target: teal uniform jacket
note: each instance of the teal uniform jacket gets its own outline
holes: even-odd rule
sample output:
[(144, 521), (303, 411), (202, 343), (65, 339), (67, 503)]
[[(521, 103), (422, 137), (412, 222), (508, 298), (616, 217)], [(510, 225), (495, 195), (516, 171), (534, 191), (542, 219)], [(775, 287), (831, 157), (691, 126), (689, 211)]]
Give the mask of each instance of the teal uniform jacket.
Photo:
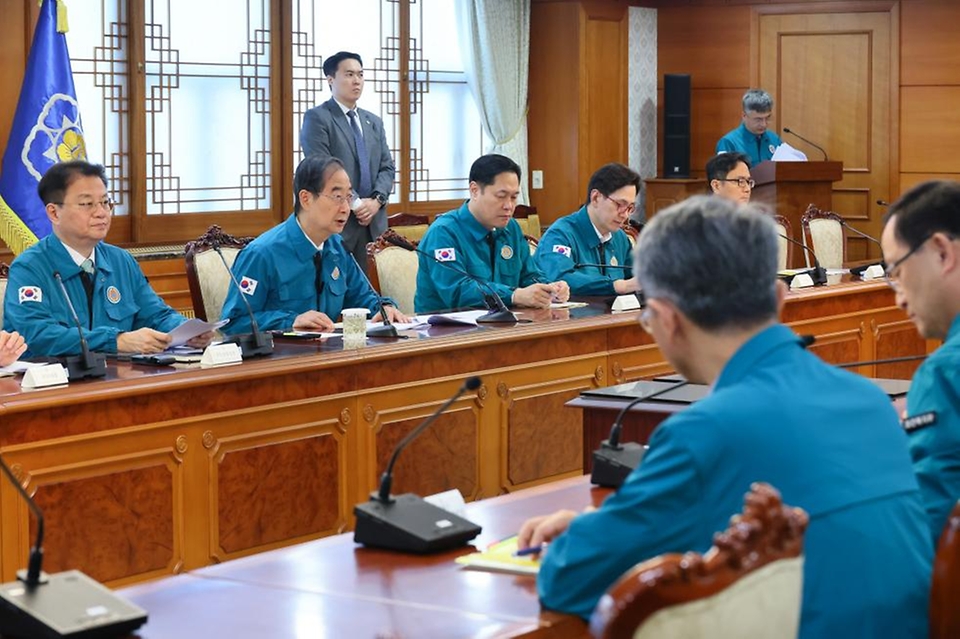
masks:
[(729, 132), (718, 141), (716, 147), (716, 153), (740, 152), (750, 157), (750, 166), (755, 166), (761, 162), (772, 158), (774, 151), (782, 142), (778, 135), (769, 129), (760, 136), (751, 133), (741, 121), (740, 126)]
[(731, 515), (742, 512), (744, 495), (754, 481), (768, 482), (781, 492), (784, 503), (802, 508), (811, 516), (804, 543), (805, 559), (800, 638), (874, 637), (926, 638), (932, 550), (917, 482), (911, 470), (906, 438), (888, 397), (867, 379), (830, 366), (803, 349), (796, 335), (780, 324), (756, 334), (728, 361), (709, 396), (663, 422), (654, 432), (642, 463), (598, 510), (578, 516), (546, 549), (537, 581), (543, 606), (587, 617), (604, 591), (631, 566), (663, 553), (704, 552), (711, 546), (713, 533), (727, 529)]
[(59, 272), (81, 323), (89, 348), (96, 352), (116, 353), (118, 334), (147, 327), (163, 332), (169, 332), (187, 320), (163, 302), (150, 286), (140, 267), (128, 252), (120, 248), (101, 242), (95, 248), (95, 266), (92, 323), (86, 295), (80, 276), (81, 271), (57, 236), (50, 234), (16, 258), (11, 266), (4, 304), (4, 328), (9, 331), (17, 330), (24, 338), (29, 349), (24, 356), (58, 356), (80, 354), (79, 334), (60, 287), (53, 275), (54, 271)]
[[(419, 266), (414, 306), (418, 314), (462, 308), (484, 308), (484, 291), (479, 284), (456, 270), (465, 270), (477, 278), (487, 282), (509, 306), (515, 289), (543, 281), (543, 277), (530, 255), (530, 248), (517, 222), (511, 219), (505, 228), (494, 230), (494, 262), (491, 268), (491, 248), (486, 238), (490, 232), (479, 223), (470, 212), (465, 201), (461, 207), (438, 216), (430, 226), (419, 244), (419, 249), (428, 255), (419, 255)], [(442, 262), (448, 262), (450, 268), (426, 256), (432, 255)]]
[[(567, 281), (572, 295), (585, 296), (603, 296), (616, 294), (613, 282), (618, 279), (629, 279), (632, 275), (631, 244), (625, 232), (618, 229), (605, 244), (602, 259), (599, 247), (601, 242), (594, 226), (589, 217), (586, 205), (578, 211), (554, 221), (540, 240), (536, 254), (536, 263), (548, 281)], [(607, 267), (603, 273), (600, 268), (589, 266), (575, 268), (575, 264), (609, 264), (626, 268)]]
[(916, 370), (907, 398), (907, 417), (903, 423), (908, 433), (911, 455), (925, 503), (932, 534), (935, 544), (940, 537), (951, 510), (960, 497), (960, 315), (954, 320), (943, 344)]
[[(344, 308), (368, 308), (371, 317), (379, 311), (377, 294), (344, 247), (340, 235), (333, 235), (324, 242), (322, 253), (322, 269), (323, 289), (317, 304), (315, 254), (317, 249), (300, 228), (295, 216), (291, 215), (288, 219), (259, 236), (239, 253), (232, 269), (247, 297), (261, 330), (282, 330), (291, 328), (297, 316), (309, 310), (318, 310), (335, 321)], [(248, 333), (252, 330), (249, 315), (236, 287), (231, 285), (220, 317), (231, 320), (223, 329), (228, 334)], [(385, 303), (394, 304), (390, 299), (384, 298)]]

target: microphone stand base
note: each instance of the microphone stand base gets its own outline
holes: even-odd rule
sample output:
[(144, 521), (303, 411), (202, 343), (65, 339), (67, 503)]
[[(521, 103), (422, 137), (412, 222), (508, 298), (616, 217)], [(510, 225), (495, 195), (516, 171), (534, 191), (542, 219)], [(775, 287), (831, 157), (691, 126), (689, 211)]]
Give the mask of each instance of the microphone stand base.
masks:
[(601, 445), (593, 454), (593, 465), (591, 475), (591, 483), (603, 487), (619, 488), (634, 469), (639, 466), (645, 451), (645, 447), (635, 442), (629, 442), (614, 447), (609, 444), (609, 440), (604, 440)]
[(380, 326), (368, 327), (366, 333), (367, 337), (376, 338), (385, 338), (404, 339), (408, 336), (401, 335), (393, 324), (384, 324)]
[(491, 310), (486, 314), (477, 318), (477, 323), (518, 323), (519, 321), (515, 314), (508, 310)]
[(388, 502), (381, 501), (375, 492), (369, 501), (356, 505), (354, 511), (356, 522), (354, 541), (359, 544), (410, 553), (427, 554), (461, 547), (481, 533), (481, 527), (471, 522), (432, 504), (413, 494), (396, 495)]
[(240, 346), (243, 360), (253, 357), (271, 355), (274, 351), (273, 335), (268, 332), (262, 332), (260, 333), (253, 333), (234, 336), (223, 341), (226, 343), (234, 343)]
[(63, 363), (66, 367), (68, 371), (68, 379), (71, 381), (87, 378), (97, 378), (106, 376), (106, 366), (105, 357), (102, 353), (89, 352), (89, 359), (82, 355), (65, 357)]

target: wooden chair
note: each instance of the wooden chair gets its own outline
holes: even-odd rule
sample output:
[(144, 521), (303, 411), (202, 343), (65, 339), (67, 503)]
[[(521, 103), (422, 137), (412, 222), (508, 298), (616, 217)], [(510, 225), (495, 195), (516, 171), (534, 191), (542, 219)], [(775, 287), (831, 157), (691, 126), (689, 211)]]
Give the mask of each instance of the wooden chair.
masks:
[(954, 639), (960, 636), (960, 579), (960, 501), (953, 508), (942, 533), (934, 560), (929, 614), (931, 639)]
[(237, 237), (224, 233), (220, 226), (213, 225), (201, 236), (185, 245), (185, 268), (194, 311), (197, 318), (212, 322), (218, 321), (228, 292), (233, 285), (226, 268), (217, 252), (212, 250), (215, 245), (219, 246), (227, 263), (231, 268), (239, 251), (252, 241), (253, 237)]
[(778, 260), (777, 271), (785, 271), (792, 262), (794, 244), (782, 237), (793, 238), (792, 230), (790, 222), (787, 218), (781, 215), (774, 215), (774, 220), (777, 227), (777, 232), (781, 235), (778, 239)]
[(428, 215), (420, 215), (405, 213), (398, 213), (387, 217), (388, 227), (409, 240), (419, 242), (422, 238), (429, 226), (430, 221)]
[(542, 234), (539, 216), (536, 207), (525, 205), (517, 205), (514, 211), (514, 217), (520, 226), (524, 234), (539, 240)]
[(539, 239), (534, 237), (530, 235), (524, 235), (529, 247), (531, 257), (535, 256), (538, 247)]
[(0, 262), (0, 327), (3, 327), (3, 302), (5, 298), (9, 275), (9, 265), (3, 262)]
[[(414, 315), (414, 300), (419, 263), (418, 254), (390, 244), (386, 238), (392, 236), (400, 236), (395, 229), (389, 228), (374, 241), (367, 244), (368, 275), (373, 286), (381, 295), (392, 298), (404, 314)], [(419, 241), (403, 238), (415, 247)]]
[[(801, 217), (802, 235), (801, 241), (803, 245), (811, 248), (824, 268), (841, 268), (846, 259), (846, 244), (842, 217), (837, 213), (830, 211), (822, 211), (811, 203)], [(809, 253), (805, 251), (805, 263), (810, 268), (812, 260)]]
[(803, 537), (808, 521), (805, 511), (783, 505), (778, 492), (768, 484), (755, 483), (746, 495), (743, 515), (732, 516), (729, 530), (714, 535), (714, 546), (706, 553), (667, 554), (639, 564), (625, 574), (600, 600), (590, 620), (593, 636), (607, 639), (673, 637), (739, 638), (744, 637), (795, 637), (799, 628), (803, 575)]

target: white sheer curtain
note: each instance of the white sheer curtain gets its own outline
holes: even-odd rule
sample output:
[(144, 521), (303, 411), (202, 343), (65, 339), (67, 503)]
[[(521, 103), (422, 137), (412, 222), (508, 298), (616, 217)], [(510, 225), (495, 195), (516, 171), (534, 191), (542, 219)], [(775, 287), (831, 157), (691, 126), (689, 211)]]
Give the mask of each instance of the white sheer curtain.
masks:
[(529, 59), (530, 0), (456, 0), (457, 18), (464, 68), (470, 89), (479, 110), (483, 126), (493, 145), (484, 152), (502, 154), (511, 158), (522, 168), (521, 201), (527, 202), (528, 163), (527, 158), (527, 129), (526, 125)]

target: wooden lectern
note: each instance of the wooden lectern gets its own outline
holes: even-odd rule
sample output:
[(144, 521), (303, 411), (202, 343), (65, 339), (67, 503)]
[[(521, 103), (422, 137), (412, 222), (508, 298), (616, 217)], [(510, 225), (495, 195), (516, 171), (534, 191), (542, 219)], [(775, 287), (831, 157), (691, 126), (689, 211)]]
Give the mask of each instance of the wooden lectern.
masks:
[[(751, 174), (756, 183), (751, 198), (752, 202), (767, 204), (772, 207), (775, 213), (785, 217), (789, 220), (797, 241), (802, 241), (801, 216), (811, 202), (824, 211), (832, 210), (832, 197), (833, 183), (842, 179), (843, 166), (841, 161), (809, 161), (805, 162), (787, 161), (775, 162), (766, 160), (752, 168)], [(793, 268), (803, 268), (805, 264), (803, 250), (798, 247), (793, 252)]]

